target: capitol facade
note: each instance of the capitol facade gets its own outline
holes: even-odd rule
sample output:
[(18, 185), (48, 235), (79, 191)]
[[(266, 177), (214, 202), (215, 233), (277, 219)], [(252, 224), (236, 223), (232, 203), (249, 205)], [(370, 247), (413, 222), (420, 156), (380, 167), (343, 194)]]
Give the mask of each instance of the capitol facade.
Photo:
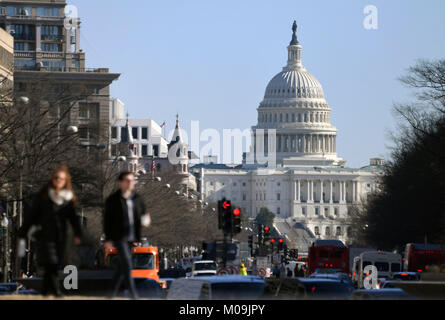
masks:
[[(314, 239), (337, 239), (347, 242), (350, 225), (351, 208), (365, 200), (368, 194), (377, 188), (376, 178), (383, 172), (384, 159), (374, 157), (368, 165), (361, 168), (348, 168), (345, 161), (337, 155), (337, 128), (330, 123), (331, 108), (327, 102), (321, 84), (302, 64), (302, 47), (297, 38), (297, 26), (294, 21), (292, 39), (288, 48), (288, 56), (287, 65), (268, 83), (263, 101), (259, 104), (257, 125), (252, 127), (253, 143), (249, 154), (244, 155), (244, 163), (239, 165), (227, 165), (210, 163), (196, 165), (190, 169), (198, 179), (203, 201), (215, 202), (225, 197), (230, 200), (251, 218), (255, 218), (262, 208), (267, 208), (275, 214), (275, 231), (287, 238), (289, 245), (305, 252)], [(254, 158), (258, 149), (267, 156), (273, 154), (275, 158), (274, 165), (257, 163), (249, 164), (245, 160)], [(264, 132), (264, 143), (257, 147), (258, 140), (255, 136), (255, 132)], [(275, 141), (268, 141), (272, 136)], [(269, 152), (272, 146), (274, 153)], [(267, 134), (273, 131), (273, 135)]]

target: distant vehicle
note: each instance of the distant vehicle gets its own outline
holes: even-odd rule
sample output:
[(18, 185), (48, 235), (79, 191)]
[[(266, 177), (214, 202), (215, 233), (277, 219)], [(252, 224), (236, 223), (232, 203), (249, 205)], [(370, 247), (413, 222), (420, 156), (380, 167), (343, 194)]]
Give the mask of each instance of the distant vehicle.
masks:
[(353, 268), (354, 262), (354, 258), (359, 256), (361, 253), (371, 251), (377, 251), (377, 249), (376, 248), (372, 248), (354, 247), (349, 247), (349, 269), (352, 276), (353, 276), (354, 269)]
[(352, 286), (353, 284), (351, 278), (349, 274), (341, 273), (318, 273), (316, 272), (309, 276), (309, 278), (318, 279), (327, 279), (340, 280), (344, 281), (348, 283)]
[(382, 289), (368, 289), (370, 290), (363, 289), (355, 290), (352, 295), (352, 300), (416, 300), (417, 298), (407, 293), (403, 290), (398, 288), (386, 288)]
[(211, 260), (203, 260), (201, 261), (195, 261), (192, 268), (191, 275), (192, 277), (209, 276), (216, 275), (217, 273), (217, 263)]
[(433, 244), (408, 243), (405, 248), (403, 270), (413, 272), (424, 272), (427, 265), (440, 265), (445, 264), (445, 246)]
[(32, 289), (28, 289), (24, 286), (19, 283), (13, 282), (9, 283), (0, 283), (0, 295), (11, 295), (15, 294), (26, 295), (37, 295), (39, 294), (36, 290)]
[(411, 281), (420, 281), (420, 273), (416, 272), (399, 272), (393, 274), (390, 280), (394, 280)]
[(228, 276), (217, 276), (197, 277), (176, 279), (172, 283), (167, 295), (167, 300), (255, 300), (261, 297), (264, 291), (265, 283), (263, 279), (257, 276), (226, 275)]
[(182, 259), (178, 264), (178, 266), (182, 267), (185, 270), (191, 270), (194, 262), (202, 260), (202, 256), (196, 256), (192, 257), (188, 257), (182, 258)]
[(309, 249), (308, 260), (308, 276), (315, 272), (315, 269), (324, 268), (338, 269), (345, 273), (349, 273), (349, 252), (347, 247), (341, 241), (337, 240), (316, 240)]
[[(132, 265), (133, 263), (132, 277), (137, 278), (143, 278), (152, 279), (158, 282), (159, 280), (159, 256), (157, 247), (150, 246), (139, 243), (134, 243), (134, 246), (132, 250)], [(105, 266), (113, 268), (118, 265), (117, 249), (115, 248), (105, 250)]]
[(370, 251), (361, 253), (358, 257), (354, 258), (353, 273), (352, 282), (359, 288), (363, 288), (363, 281), (366, 276), (364, 273), (364, 268), (369, 265), (372, 265), (376, 267), (378, 272), (378, 278), (391, 278), (393, 274), (401, 271), (401, 264), (402, 258), (400, 254), (390, 252), (378, 251)]

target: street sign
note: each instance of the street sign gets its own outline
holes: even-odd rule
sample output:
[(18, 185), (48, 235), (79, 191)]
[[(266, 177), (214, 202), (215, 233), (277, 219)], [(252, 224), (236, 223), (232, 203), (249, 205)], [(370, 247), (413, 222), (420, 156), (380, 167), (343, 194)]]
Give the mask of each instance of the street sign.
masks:
[(273, 263), (278, 264), (276, 263), (280, 264), (281, 262), (281, 255), (279, 254), (275, 254), (271, 257), (273, 258)]
[(256, 257), (256, 266), (258, 270), (262, 268), (262, 269), (266, 269), (271, 267), (271, 265), (268, 257)]

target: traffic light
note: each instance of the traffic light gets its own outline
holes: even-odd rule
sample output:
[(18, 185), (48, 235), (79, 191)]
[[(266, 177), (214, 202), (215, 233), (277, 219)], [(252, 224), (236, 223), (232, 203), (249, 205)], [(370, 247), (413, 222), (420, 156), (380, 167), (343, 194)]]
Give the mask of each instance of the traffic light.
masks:
[(288, 256), (289, 252), (288, 253), (288, 248), (286, 244), (284, 244), (284, 256), (287, 260)]
[(224, 198), (222, 200), (218, 201), (218, 227), (224, 231), (224, 233), (231, 233), (232, 231), (232, 208), (231, 201)]
[(242, 213), (241, 209), (237, 208), (233, 208), (232, 215), (232, 234), (237, 234), (241, 232), (242, 231), (241, 226), (241, 219)]
[(276, 241), (274, 240), (276, 239), (270, 239), (271, 246), (272, 254), (274, 253), (274, 245)]
[(224, 202), (226, 202), (226, 201), (225, 197), (223, 200), (218, 201), (218, 228), (221, 229), (219, 230), (224, 229), (224, 211), (225, 213), (224, 206)]
[(258, 224), (258, 244), (260, 245), (264, 243), (264, 225), (260, 224), (259, 226)]
[(253, 249), (253, 235), (249, 235), (248, 238), (248, 245), (250, 249)]
[(270, 240), (270, 227), (266, 226), (265, 225), (263, 229), (264, 231), (264, 236), (263, 241), (266, 242)]
[(278, 238), (278, 251), (282, 251), (283, 249), (284, 239), (280, 238), (279, 240)]

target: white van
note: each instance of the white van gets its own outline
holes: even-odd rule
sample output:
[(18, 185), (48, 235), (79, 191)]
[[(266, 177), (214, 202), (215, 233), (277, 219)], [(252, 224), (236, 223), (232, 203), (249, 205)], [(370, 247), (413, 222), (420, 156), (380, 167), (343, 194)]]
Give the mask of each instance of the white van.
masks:
[(378, 272), (378, 278), (390, 278), (393, 273), (400, 272), (401, 268), (402, 258), (400, 254), (390, 252), (378, 251), (368, 251), (362, 253), (358, 256), (354, 258), (353, 264), (352, 275), (352, 280), (355, 285), (359, 288), (363, 287), (364, 274), (363, 273), (364, 268), (368, 265), (372, 265), (376, 267)]

